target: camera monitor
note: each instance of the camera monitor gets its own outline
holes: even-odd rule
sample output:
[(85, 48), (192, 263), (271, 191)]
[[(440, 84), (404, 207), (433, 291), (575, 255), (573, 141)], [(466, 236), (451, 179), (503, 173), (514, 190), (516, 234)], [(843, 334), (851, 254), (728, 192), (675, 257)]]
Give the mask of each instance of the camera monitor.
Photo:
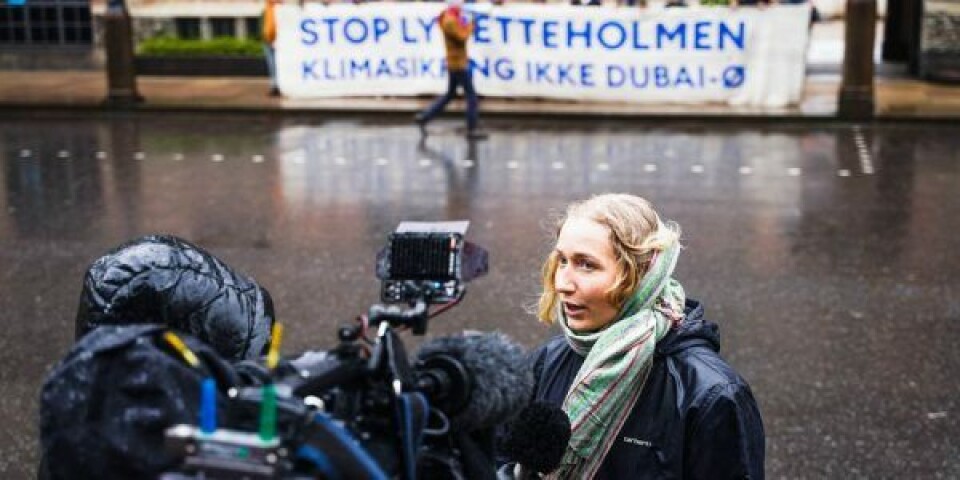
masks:
[(486, 269), (486, 258), (483, 254), (482, 267), (471, 267), (478, 262), (472, 259), (464, 260), (464, 253), (480, 250), (465, 242), (464, 237), (470, 222), (464, 221), (450, 222), (402, 222), (390, 237), (387, 246), (378, 256), (377, 275), (382, 281), (381, 299), (386, 303), (413, 302), (420, 298), (431, 304), (447, 303), (455, 300), (462, 294), (464, 282), (475, 276), (479, 272), (464, 272), (465, 263), (471, 270)]

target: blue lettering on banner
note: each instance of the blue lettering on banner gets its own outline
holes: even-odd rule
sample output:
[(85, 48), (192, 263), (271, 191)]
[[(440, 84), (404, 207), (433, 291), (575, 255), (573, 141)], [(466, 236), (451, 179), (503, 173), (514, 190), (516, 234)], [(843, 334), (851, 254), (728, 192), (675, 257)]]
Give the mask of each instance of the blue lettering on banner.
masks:
[(696, 23), (694, 27), (694, 48), (698, 50), (708, 50), (710, 49), (708, 28), (711, 26), (711, 22), (702, 21)]
[(532, 43), (532, 26), (538, 21), (535, 19), (519, 19), (518, 22), (523, 26), (524, 30), (524, 39), (525, 45), (530, 46)]
[[(655, 65), (625, 65), (611, 64), (606, 66), (606, 86), (610, 88), (621, 88), (644, 89), (650, 88), (661, 89), (675, 89), (680, 90), (701, 89), (707, 87), (707, 79), (706, 68), (702, 65), (695, 66), (685, 65), (681, 66)], [(730, 67), (726, 70), (730, 70), (735, 67)]]
[[(618, 49), (626, 42), (626, 31), (620, 23), (615, 21), (609, 21), (602, 24), (598, 30), (598, 40), (606, 49), (611, 50)], [(614, 42), (610, 42), (605, 33), (611, 30), (609, 29), (614, 27), (616, 34)]]
[(350, 59), (349, 62), (350, 67), (349, 74), (349, 78), (354, 78), (360, 75), (370, 76), (370, 59)]
[(544, 82), (552, 85), (554, 82), (550, 75), (551, 65), (552, 64), (548, 63), (534, 62), (535, 77), (534, 81), (538, 83)]
[[(524, 70), (526, 74), (525, 79), (527, 83), (574, 87), (595, 87), (594, 70), (595, 66), (591, 63), (560, 63), (533, 61), (525, 62)], [(504, 80), (510, 80), (507, 78), (500, 78)]]
[(471, 69), (480, 77), (487, 78), (491, 78), (491, 66), (494, 77), (500, 80), (508, 81), (513, 79), (515, 75), (515, 69), (512, 60), (508, 58), (501, 58), (494, 60), (487, 58), (480, 60), (471, 58), (469, 61)]
[(690, 88), (694, 88), (693, 82), (686, 67), (680, 67), (677, 74), (675, 84), (676, 87), (686, 86)]
[(655, 84), (657, 87), (662, 88), (670, 86), (670, 80), (667, 67), (659, 65), (655, 67), (654, 66)]
[(557, 34), (556, 29), (559, 26), (557, 21), (548, 20), (543, 22), (542, 33), (543, 39), (542, 37), (543, 46), (549, 49), (553, 49), (557, 48), (556, 38)]
[(388, 63), (385, 59), (381, 59), (379, 63), (378, 62), (378, 67), (376, 73), (376, 77), (380, 77), (385, 76), (389, 77), (392, 76), (392, 73)]
[(744, 82), (745, 78), (745, 68), (740, 65), (732, 65), (725, 69), (722, 76), (723, 82), (723, 87), (730, 89), (741, 87)]
[(741, 20), (737, 25), (738, 29), (736, 34), (732, 31), (731, 31), (727, 23), (719, 23), (719, 35), (718, 46), (720, 50), (725, 50), (725, 39), (728, 38), (731, 40), (738, 50), (744, 50), (745, 44), (745, 23)]
[(591, 47), (591, 42), (592, 22), (585, 22), (582, 30), (574, 30), (574, 22), (571, 20), (567, 22), (566, 32), (567, 30), (566, 42), (567, 48), (573, 48), (573, 43), (575, 38), (582, 38), (584, 43), (584, 47), (588, 49)]
[(425, 35), (424, 37), (428, 42), (431, 35), (431, 31), (436, 24), (436, 18), (431, 18), (426, 21), (422, 18), (417, 18), (418, 22), (422, 27)]
[[(396, 78), (400, 79), (415, 77), (440, 78), (444, 76), (440, 63), (435, 58), (415, 57), (400, 57), (396, 58), (372, 58), (332, 59), (326, 58), (300, 61), (300, 77), (303, 82), (340, 81), (363, 79)], [(495, 68), (504, 79), (510, 79), (512, 75), (512, 65), (498, 65)], [(509, 64), (509, 59), (500, 59), (497, 63), (507, 62)]]
[[(747, 43), (747, 22), (736, 18), (724, 20), (681, 17), (626, 19), (568, 17), (548, 18), (477, 14), (472, 38), (477, 44), (494, 45), (470, 60), (472, 70), (485, 81), (525, 83), (528, 91), (537, 92), (529, 86), (540, 86), (545, 93), (562, 90), (572, 92), (598, 87), (621, 91), (621, 98), (631, 90), (687, 92), (710, 88), (712, 99), (719, 90), (732, 90), (744, 87), (747, 72), (740, 55), (702, 53), (744, 51)], [(447, 71), (441, 48), (432, 48), (440, 38), (435, 17), (389, 16), (379, 13), (350, 11), (339, 15), (328, 15), (332, 8), (321, 15), (298, 17), (299, 46), (287, 78), (313, 84), (360, 81), (380, 81), (376, 88), (383, 88), (383, 79), (443, 79)], [(483, 53), (503, 51), (502, 56)], [(338, 48), (325, 49), (327, 44)]]
[(314, 71), (317, 61), (302, 61), (301, 79), (305, 81), (319, 79)]
[(402, 42), (409, 44), (413, 44), (417, 43), (417, 39), (412, 36), (408, 28), (407, 18), (402, 18), (400, 21)]
[(494, 18), (500, 24), (502, 44), (509, 44), (509, 36), (508, 34), (509, 30), (508, 26), (513, 20), (509, 17), (498, 17), (500, 16)]
[(342, 65), (339, 71), (332, 72), (332, 70), (328, 59), (323, 59), (324, 74), (324, 78), (328, 80), (335, 80), (338, 78), (331, 73), (339, 73), (341, 78), (343, 76), (343, 72)]
[(586, 87), (594, 87), (595, 85), (593, 77), (593, 64), (582, 64), (580, 70), (580, 76), (582, 85)]
[(406, 78), (406, 77), (410, 76), (409, 61), (407, 58), (401, 58), (397, 60), (397, 68), (398, 76), (402, 78)]
[(675, 25), (675, 29), (671, 31), (663, 23), (657, 24), (656, 33), (656, 41), (657, 49), (663, 49), (664, 41), (672, 41), (677, 37), (679, 37), (679, 49), (686, 49), (686, 23), (680, 23)]
[(419, 72), (420, 76), (428, 76), (433, 68), (433, 64), (435, 60), (429, 59), (420, 64)]
[(622, 66), (616, 65), (608, 65), (607, 74), (608, 86), (612, 88), (617, 88), (621, 87), (625, 83), (626, 77), (625, 71)]
[(567, 84), (573, 86), (577, 85), (571, 75), (571, 71), (575, 66), (572, 64), (567, 64), (563, 65), (557, 65), (557, 83), (561, 85)]
[(389, 22), (384, 18), (378, 17), (373, 19), (374, 42), (379, 43), (380, 39), (389, 31), (390, 26)]
[[(363, 20), (352, 16), (351, 18), (347, 19), (344, 25), (344, 36), (350, 43), (356, 44), (365, 42), (369, 32), (367, 25)], [(359, 36), (355, 36), (351, 34), (352, 29), (355, 33), (359, 33)], [(355, 26), (359, 27), (359, 32), (356, 32), (357, 28), (351, 29), (351, 26)]]
[(515, 71), (513, 63), (510, 59), (506, 58), (502, 58), (495, 62), (494, 66), (494, 70), (498, 77), (502, 80), (512, 80), (515, 75)]
[(312, 45), (316, 43), (318, 39), (318, 35), (315, 30), (316, 26), (315, 20), (311, 19), (306, 19), (301, 22), (301, 31), (303, 35), (301, 37), (301, 42), (305, 45)]
[(492, 41), (489, 36), (489, 26), (488, 22), (490, 19), (489, 15), (481, 14), (475, 15), (473, 37), (474, 41), (478, 44), (488, 44)]
[[(627, 21), (611, 19), (602, 20), (580, 19), (560, 20), (502, 16), (479, 14), (475, 16), (475, 27), (472, 36), (477, 45), (497, 44), (508, 48), (522, 46), (540, 49), (590, 49), (598, 46), (608, 51), (625, 50), (641, 51), (658, 50), (684, 50), (707, 51), (744, 50), (747, 39), (747, 26), (744, 20), (673, 20), (656, 22), (639, 20)], [(430, 43), (437, 23), (434, 17), (402, 17), (395, 19), (379, 16), (368, 18), (360, 16), (321, 16), (314, 18), (302, 18), (299, 23), (301, 44), (305, 46), (346, 44), (357, 45), (366, 43), (387, 44), (394, 41), (410, 44)]]
[(326, 18), (322, 20), (327, 26), (329, 37), (329, 43), (334, 45), (334, 32), (335, 34), (334, 25), (341, 19), (334, 17)]
[(647, 50), (650, 48), (649, 44), (645, 44), (641, 41), (640, 28), (640, 22), (633, 22), (632, 27), (632, 47), (636, 50)]
[(468, 58), (468, 68), (475, 77), (479, 77), (488, 78), (490, 69), (490, 61), (486, 58), (482, 60), (479, 60), (475, 58)]

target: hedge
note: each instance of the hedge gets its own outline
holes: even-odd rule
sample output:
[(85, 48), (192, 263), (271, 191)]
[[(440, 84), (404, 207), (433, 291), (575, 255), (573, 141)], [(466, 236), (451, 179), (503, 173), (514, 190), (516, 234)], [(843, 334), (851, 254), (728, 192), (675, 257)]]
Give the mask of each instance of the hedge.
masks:
[(262, 43), (258, 40), (252, 39), (243, 39), (231, 37), (219, 37), (208, 40), (192, 39), (183, 39), (172, 37), (162, 36), (144, 40), (139, 45), (137, 54), (142, 55), (169, 56), (232, 56), (263, 57)]

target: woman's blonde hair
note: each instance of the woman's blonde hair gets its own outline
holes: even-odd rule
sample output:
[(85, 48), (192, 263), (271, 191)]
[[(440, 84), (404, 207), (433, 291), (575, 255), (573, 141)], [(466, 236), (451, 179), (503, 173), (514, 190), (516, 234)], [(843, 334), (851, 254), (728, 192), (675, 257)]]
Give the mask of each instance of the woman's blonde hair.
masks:
[[(656, 252), (664, 250), (679, 240), (680, 230), (676, 224), (665, 225), (648, 201), (638, 196), (627, 194), (602, 194), (571, 204), (556, 225), (555, 238), (559, 236), (560, 231), (567, 220), (574, 218), (589, 219), (608, 228), (617, 263), (617, 275), (614, 283), (607, 293), (610, 303), (620, 308), (628, 297), (635, 291)], [(556, 319), (556, 305), (558, 298), (554, 281), (559, 262), (557, 253), (553, 251), (548, 256), (542, 268), (543, 289), (538, 303), (537, 314), (541, 322), (552, 324)]]

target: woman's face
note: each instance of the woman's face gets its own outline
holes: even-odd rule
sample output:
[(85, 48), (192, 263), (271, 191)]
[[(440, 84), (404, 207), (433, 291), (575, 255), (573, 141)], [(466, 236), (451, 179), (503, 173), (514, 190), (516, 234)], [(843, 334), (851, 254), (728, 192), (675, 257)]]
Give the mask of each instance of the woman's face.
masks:
[(580, 332), (600, 330), (608, 325), (617, 317), (619, 307), (608, 302), (607, 293), (616, 281), (617, 263), (608, 228), (592, 220), (581, 218), (568, 218), (561, 229), (554, 249), (559, 261), (554, 279), (554, 285), (570, 328), (575, 331)]

